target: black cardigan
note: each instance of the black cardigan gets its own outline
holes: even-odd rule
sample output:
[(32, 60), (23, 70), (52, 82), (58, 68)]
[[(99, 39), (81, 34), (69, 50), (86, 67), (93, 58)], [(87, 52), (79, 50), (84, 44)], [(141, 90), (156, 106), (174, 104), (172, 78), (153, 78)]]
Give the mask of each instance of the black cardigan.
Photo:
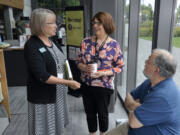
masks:
[[(31, 37), (26, 43), (24, 49), (24, 54), (27, 67), (28, 74), (27, 85), (27, 97), (28, 101), (36, 104), (40, 104), (55, 103), (56, 99), (56, 85), (54, 84), (49, 84), (45, 83), (51, 75), (57, 76), (56, 64), (52, 56), (44, 43), (36, 36), (31, 36)], [(56, 45), (60, 50), (61, 52), (62, 50), (60, 46), (60, 45)]]

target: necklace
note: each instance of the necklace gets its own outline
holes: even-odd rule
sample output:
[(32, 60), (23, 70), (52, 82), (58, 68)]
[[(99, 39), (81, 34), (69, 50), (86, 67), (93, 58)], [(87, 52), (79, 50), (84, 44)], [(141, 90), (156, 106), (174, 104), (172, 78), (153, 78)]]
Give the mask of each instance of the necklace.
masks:
[[(105, 39), (103, 41), (99, 47), (98, 51), (99, 50), (100, 50), (106, 42), (108, 38), (108, 34)], [(97, 40), (97, 36), (95, 42), (96, 52), (97, 50), (97, 43), (98, 45)]]
[(108, 38), (108, 34), (107, 36), (104, 40), (99, 47), (98, 51), (97, 48), (97, 43), (98, 45), (97, 41), (97, 37), (96, 36), (95, 45), (95, 54), (94, 61), (96, 61), (97, 63), (99, 56), (99, 51), (102, 49)]
[(54, 45), (52, 41), (50, 39), (49, 42), (53, 45), (49, 48), (52, 48), (53, 54), (52, 54), (57, 64), (58, 69), (60, 69), (60, 62), (58, 58), (58, 55), (54, 49)]

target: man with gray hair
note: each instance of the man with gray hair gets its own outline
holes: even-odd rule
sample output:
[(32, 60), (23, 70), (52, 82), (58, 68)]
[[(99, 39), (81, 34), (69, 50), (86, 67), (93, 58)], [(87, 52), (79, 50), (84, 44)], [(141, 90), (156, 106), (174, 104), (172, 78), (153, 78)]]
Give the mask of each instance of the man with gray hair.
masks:
[(180, 116), (179, 118), (180, 110), (180, 92), (172, 78), (176, 70), (177, 65), (175, 61), (173, 56), (167, 51), (162, 49), (155, 49), (146, 61), (145, 63), (144, 74), (148, 79), (144, 81), (141, 85), (134, 89), (131, 93), (127, 93), (125, 101), (125, 105), (129, 112), (129, 123), (126, 123), (108, 132), (106, 135), (164, 135), (180, 135)]

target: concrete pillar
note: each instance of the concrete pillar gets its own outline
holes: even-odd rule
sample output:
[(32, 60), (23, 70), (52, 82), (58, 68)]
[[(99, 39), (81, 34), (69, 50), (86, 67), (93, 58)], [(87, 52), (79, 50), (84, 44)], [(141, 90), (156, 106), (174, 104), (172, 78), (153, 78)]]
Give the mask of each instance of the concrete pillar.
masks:
[(165, 49), (171, 51), (172, 47), (172, 43), (174, 26), (174, 18), (175, 14), (176, 0), (162, 0), (160, 1), (154, 1), (156, 2), (155, 5), (156, 5), (155, 8), (154, 26), (153, 39), (152, 49), (159, 48)]
[(91, 7), (92, 9), (91, 5), (92, 7), (91, 2), (90, 0), (83, 0), (83, 4), (80, 5), (84, 5), (84, 18), (85, 32), (85, 37), (87, 37), (91, 35), (91, 27), (90, 23), (92, 18), (90, 17), (92, 17), (91, 13), (92, 15), (91, 11)]
[(140, 4), (140, 0), (130, 0), (130, 6), (129, 23), (128, 40), (128, 46), (127, 67), (127, 77), (126, 88), (127, 92), (129, 92), (136, 87), (137, 69), (137, 65), (138, 47), (138, 41), (139, 23), (139, 18)]

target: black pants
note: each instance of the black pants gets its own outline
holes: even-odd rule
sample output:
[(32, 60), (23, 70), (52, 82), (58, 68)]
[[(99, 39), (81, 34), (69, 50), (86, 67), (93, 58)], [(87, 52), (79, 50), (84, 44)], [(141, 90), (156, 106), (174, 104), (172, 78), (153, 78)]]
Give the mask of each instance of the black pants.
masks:
[(97, 87), (90, 86), (84, 85), (83, 90), (82, 88), (82, 93), (84, 108), (86, 113), (88, 126), (89, 132), (91, 132), (92, 133), (97, 131), (97, 118), (99, 122), (99, 127), (101, 132), (104, 132), (108, 130), (109, 119), (108, 118), (108, 108), (110, 97), (110, 96), (113, 92), (113, 90), (107, 88)]

